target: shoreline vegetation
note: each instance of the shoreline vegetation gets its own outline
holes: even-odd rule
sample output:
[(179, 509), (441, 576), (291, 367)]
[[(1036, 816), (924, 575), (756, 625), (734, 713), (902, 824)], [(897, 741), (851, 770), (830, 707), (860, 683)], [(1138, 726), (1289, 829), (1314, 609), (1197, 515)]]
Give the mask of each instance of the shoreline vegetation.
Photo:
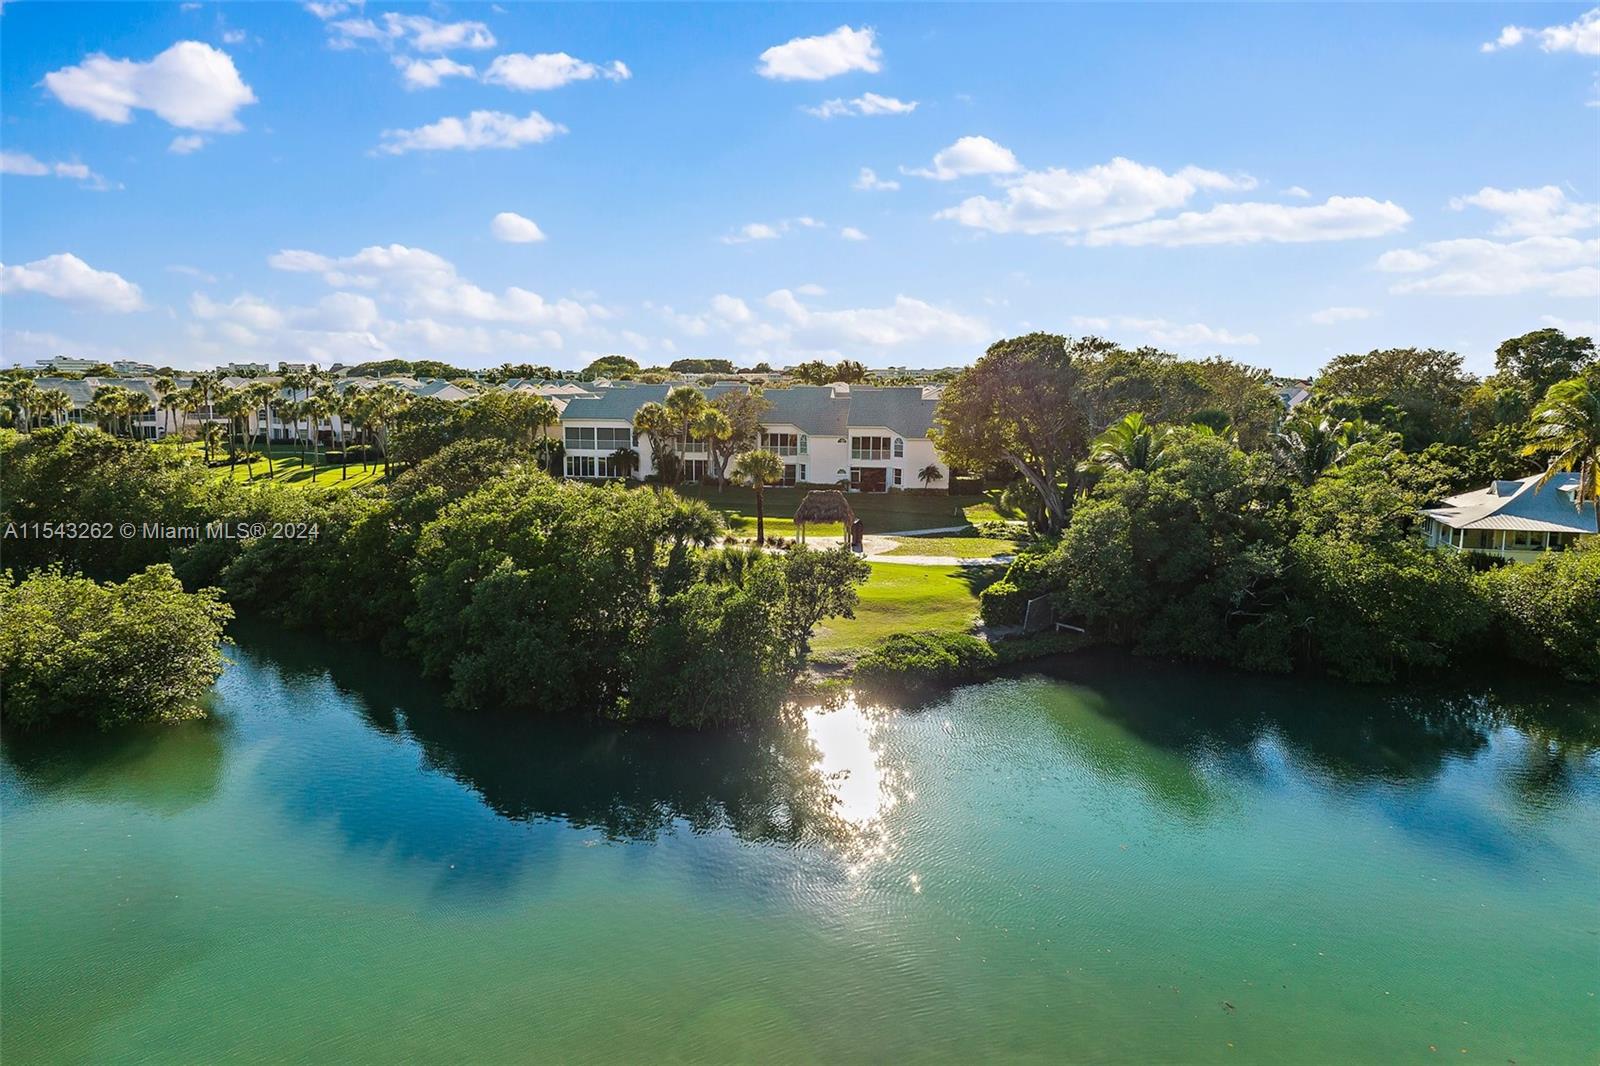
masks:
[[(12, 536), (4, 542), (8, 612), (6, 722), (33, 726), (64, 712), (43, 694), (62, 670), (79, 679), (81, 701), (169, 673), (180, 680), (159, 693), (106, 695), (102, 723), (190, 714), (221, 663), (196, 648), (235, 609), (414, 659), (458, 707), (490, 706), (702, 726), (749, 724), (779, 714), (791, 694), (852, 684), (913, 696), (982, 677), (1019, 661), (1094, 645), (1260, 672), (1306, 671), (1369, 684), (1425, 678), (1484, 659), (1586, 683), (1600, 679), (1600, 555), (1594, 537), (1520, 565), (1426, 546), (1419, 532), (1422, 508), (1484, 480), (1577, 471), (1576, 504), (1593, 499), (1600, 446), (1600, 370), (1592, 341), (1545, 330), (1503, 344), (1496, 376), (1480, 383), (1450, 353), (1401, 349), (1335, 358), (1296, 410), (1286, 411), (1263, 372), (1222, 360), (1188, 361), (1160, 352), (1038, 333), (999, 342), (944, 388), (932, 435), (943, 457), (990, 491), (967, 497), (915, 491), (854, 497), (871, 533), (941, 532), (893, 538), (869, 562), (844, 549), (791, 545), (786, 515), (803, 492), (775, 486), (770, 453), (735, 447), (746, 487), (558, 481), (543, 401), (492, 391), (454, 405), (420, 400), (385, 411), (382, 460), (362, 452), (356, 484), (335, 465), (310, 476), (279, 456), (261, 479), (183, 442), (141, 443), (81, 425), (24, 424), (0, 431), (0, 522), (8, 530), (46, 527), (242, 529), (245, 533), (180, 540), (128, 535)], [(105, 645), (77, 621), (122, 603), (121, 647)], [(1030, 601), (1075, 629), (1018, 635)], [(1015, 557), (990, 565), (931, 565), (970, 552)], [(772, 551), (738, 540), (754, 518)]]

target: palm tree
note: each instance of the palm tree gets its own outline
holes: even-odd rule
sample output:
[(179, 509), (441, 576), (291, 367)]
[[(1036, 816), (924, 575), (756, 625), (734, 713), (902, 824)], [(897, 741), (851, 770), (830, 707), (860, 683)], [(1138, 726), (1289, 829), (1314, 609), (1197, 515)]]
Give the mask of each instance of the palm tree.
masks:
[(658, 473), (662, 471), (665, 458), (672, 454), (672, 437), (674, 429), (674, 418), (661, 403), (647, 402), (636, 410), (633, 422), (633, 429), (649, 441), (653, 452), (655, 466)]
[(261, 433), (262, 443), (269, 469), (269, 480), (275, 477), (275, 473), (270, 430), (273, 412), (273, 402), (279, 390), (272, 382), (258, 381), (246, 386), (246, 391), (250, 398), (251, 410), (263, 412), (263, 419), (258, 423)]
[[(216, 397), (215, 406), (228, 420), (228, 439), (230, 459), (230, 474), (235, 470), (238, 456), (238, 440), (242, 434), (240, 423), (248, 413), (250, 400), (243, 390), (229, 390), (221, 393)], [(253, 471), (251, 464), (247, 461), (247, 471), (253, 479)]]
[(174, 407), (169, 401), (178, 388), (175, 379), (169, 375), (163, 375), (155, 379), (152, 386), (158, 397), (158, 405), (163, 413), (163, 424), (170, 435), (171, 429), (171, 417)]
[(1148, 470), (1155, 466), (1164, 447), (1165, 439), (1140, 413), (1134, 411), (1109, 427), (1092, 441), (1090, 458), (1094, 462), (1125, 471)]
[[(204, 403), (202, 392), (196, 385), (191, 384), (179, 394), (179, 408), (183, 415), (182, 423), (185, 428), (190, 415), (197, 415)], [(205, 457), (209, 463), (209, 451)]]
[(40, 391), (35, 402), (41, 416), (49, 415), (53, 425), (59, 426), (62, 421), (62, 417), (71, 411), (73, 405), (70, 396), (63, 390), (51, 388)]
[(301, 402), (298, 409), (308, 422), (308, 435), (311, 449), (313, 477), (314, 479), (317, 463), (317, 449), (320, 423), (330, 414), (330, 405), (326, 396), (319, 391), (311, 395)]
[[(714, 463), (718, 461), (718, 456), (722, 454), (719, 449), (720, 445), (730, 440), (734, 433), (734, 425), (723, 411), (715, 407), (707, 405), (695, 421), (694, 430), (696, 437), (706, 442)], [(726, 460), (718, 463), (719, 468), (716, 472), (719, 482), (719, 490), (725, 489), (727, 477)]]
[(117, 386), (99, 386), (93, 392), (90, 410), (97, 423), (114, 435), (118, 435), (124, 402), (121, 394), (124, 390)]
[(208, 421), (202, 424), (201, 434), (205, 449), (206, 461), (208, 465), (213, 451), (221, 447), (225, 434), (221, 425), (214, 421)]
[(929, 464), (920, 470), (917, 475), (918, 479), (923, 482), (925, 489), (931, 488), (931, 483), (939, 479), (943, 476), (943, 472), (937, 464)]
[[(700, 390), (692, 386), (678, 386), (670, 389), (662, 406), (675, 425), (681, 429), (680, 441), (684, 454), (688, 451), (694, 425), (706, 409), (706, 398)], [(684, 465), (680, 463), (679, 481), (684, 477)]]
[(24, 432), (30, 432), (35, 417), (39, 391), (30, 378), (16, 378), (10, 381), (6, 389), (6, 398), (16, 405)]
[(1309, 410), (1303, 406), (1286, 421), (1275, 438), (1275, 450), (1302, 484), (1309, 485), (1324, 471), (1342, 461), (1358, 440), (1353, 437), (1348, 424), (1332, 416)]
[(767, 485), (779, 483), (783, 480), (784, 465), (780, 457), (769, 450), (754, 450), (740, 454), (734, 461), (733, 476), (738, 480), (749, 483), (754, 489), (756, 497), (757, 521), (757, 543), (764, 543), (764, 490)]
[(1581, 510), (1585, 502), (1595, 501), (1596, 533), (1600, 535), (1600, 372), (1592, 368), (1584, 375), (1551, 385), (1533, 415), (1535, 443), (1529, 446), (1529, 452), (1546, 451), (1552, 453), (1546, 469), (1536, 484), (1541, 488), (1558, 473), (1576, 470), (1579, 475), (1573, 502)]
[(134, 419), (146, 412), (153, 410), (154, 404), (150, 397), (145, 392), (127, 389), (126, 405), (129, 422), (129, 432), (130, 438), (136, 436), (134, 423)]
[(640, 456), (634, 448), (621, 448), (611, 453), (608, 457), (611, 467), (621, 479), (626, 480), (639, 468)]

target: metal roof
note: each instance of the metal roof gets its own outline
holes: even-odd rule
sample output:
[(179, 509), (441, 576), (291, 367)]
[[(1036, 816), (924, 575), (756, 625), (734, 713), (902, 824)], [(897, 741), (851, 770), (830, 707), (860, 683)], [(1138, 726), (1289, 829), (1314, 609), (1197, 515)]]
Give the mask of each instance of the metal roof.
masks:
[(1574, 502), (1579, 476), (1576, 472), (1555, 474), (1542, 488), (1537, 486), (1538, 477), (1494, 482), (1485, 488), (1449, 497), (1437, 508), (1426, 509), (1423, 513), (1445, 525), (1457, 529), (1518, 530), (1591, 534), (1596, 533), (1595, 502), (1587, 501), (1580, 509)]

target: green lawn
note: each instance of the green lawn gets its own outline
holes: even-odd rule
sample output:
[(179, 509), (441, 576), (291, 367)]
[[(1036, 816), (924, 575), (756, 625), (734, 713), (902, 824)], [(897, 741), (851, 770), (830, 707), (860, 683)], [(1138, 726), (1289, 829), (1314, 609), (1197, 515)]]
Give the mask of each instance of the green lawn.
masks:
[[(964, 511), (970, 505), (987, 506), (979, 497), (969, 496), (926, 495), (894, 493), (848, 493), (851, 507), (862, 521), (868, 534), (964, 525), (969, 521)], [(755, 529), (755, 493), (749, 488), (731, 485), (724, 491), (713, 485), (685, 485), (677, 490), (683, 495), (704, 500), (710, 506), (724, 514), (733, 532), (751, 535)], [(778, 487), (765, 490), (767, 535), (789, 537), (795, 535), (792, 517), (805, 495), (813, 489)], [(840, 525), (809, 526), (808, 534), (841, 536)]]
[[(359, 462), (352, 462), (343, 474), (340, 465), (319, 465), (314, 471), (309, 462), (303, 463), (296, 453), (289, 456), (274, 456), (274, 475), (272, 480), (291, 484), (349, 488), (361, 485), (381, 482), (383, 478), (383, 465), (369, 465), (364, 472)], [(265, 460), (254, 463), (255, 477), (251, 479), (245, 465), (241, 463), (233, 469), (233, 479), (242, 482), (250, 481), (263, 482), (269, 479)], [(225, 464), (215, 468), (226, 476), (229, 467)]]
[(896, 538), (899, 546), (884, 554), (889, 557), (910, 555), (951, 556), (959, 558), (985, 558), (997, 555), (1014, 553), (1018, 544), (1014, 539), (970, 536), (923, 536)]
[[(275, 445), (271, 448), (273, 471), (272, 480), (293, 485), (349, 488), (382, 481), (382, 465), (369, 465), (365, 472), (358, 461), (352, 460), (345, 476), (341, 476), (341, 466), (319, 462), (314, 472), (310, 464), (310, 452), (303, 456), (297, 446)], [(264, 482), (269, 480), (268, 467), (264, 457), (254, 463), (254, 478), (250, 474), (249, 469), (242, 461), (230, 470), (226, 447), (213, 454), (214, 462), (210, 469), (224, 477), (231, 476), (237, 482)], [(204, 456), (203, 444), (188, 442), (181, 447), (197, 461)], [(258, 446), (255, 450), (259, 456), (265, 454)]]
[(820, 625), (812, 648), (818, 660), (835, 662), (854, 659), (883, 637), (900, 632), (962, 633), (968, 631), (976, 617), (979, 592), (999, 577), (1004, 567), (942, 567), (872, 562), (872, 577), (860, 589), (860, 601), (853, 619), (835, 619)]

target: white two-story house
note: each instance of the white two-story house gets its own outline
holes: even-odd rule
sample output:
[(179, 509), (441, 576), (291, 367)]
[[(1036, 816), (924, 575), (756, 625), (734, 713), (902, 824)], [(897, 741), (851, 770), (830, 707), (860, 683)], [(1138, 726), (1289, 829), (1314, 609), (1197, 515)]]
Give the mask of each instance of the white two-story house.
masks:
[[(928, 438), (937, 396), (921, 387), (879, 387), (831, 385), (768, 389), (762, 394), (770, 405), (762, 419), (758, 446), (776, 453), (784, 460), (784, 484), (826, 486), (845, 484), (855, 491), (883, 492), (898, 488), (948, 488), (950, 474)], [(590, 394), (570, 397), (561, 414), (561, 434), (566, 453), (565, 472), (569, 477), (600, 478), (620, 476), (610, 457), (621, 448), (633, 448), (640, 457), (634, 476), (641, 479), (658, 472), (650, 440), (633, 432), (633, 416), (644, 403), (663, 403), (671, 385), (598, 387)], [(717, 474), (707, 445), (692, 440), (683, 452), (686, 482), (709, 480)], [(709, 400), (743, 385), (717, 385), (704, 390)], [(931, 466), (939, 475), (924, 482), (919, 475)]]

